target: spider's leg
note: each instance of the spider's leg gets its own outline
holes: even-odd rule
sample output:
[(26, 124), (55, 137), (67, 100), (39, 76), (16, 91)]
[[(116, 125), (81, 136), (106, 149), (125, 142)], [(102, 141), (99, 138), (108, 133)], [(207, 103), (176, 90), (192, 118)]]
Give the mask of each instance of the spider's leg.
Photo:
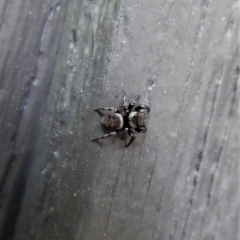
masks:
[(111, 107), (105, 107), (103, 108), (98, 108), (93, 110), (97, 112), (98, 112), (102, 110), (104, 111), (108, 111), (112, 112), (119, 113), (119, 110), (115, 108)]
[(141, 127), (135, 128), (136, 131), (140, 133), (143, 133), (147, 131), (147, 127), (145, 126)]
[(124, 128), (123, 132), (122, 139), (126, 139), (126, 135), (127, 135), (129, 129), (127, 128), (128, 127)]
[(92, 138), (91, 141), (95, 141), (99, 139), (103, 139), (116, 135), (116, 134), (115, 130), (114, 132), (107, 134), (104, 135), (100, 137)]
[(148, 113), (149, 111), (150, 113), (150, 107), (146, 105), (140, 105), (139, 107), (138, 105), (135, 109), (135, 111), (140, 111), (138, 110), (146, 109)]
[(124, 90), (123, 101), (123, 113), (126, 113), (127, 111), (128, 105), (126, 99), (126, 94)]
[(134, 133), (129, 129), (128, 131), (129, 137), (130, 135), (130, 140), (128, 144), (127, 143), (126, 147), (130, 146), (135, 139)]
[(140, 95), (138, 95), (135, 100), (136, 101), (131, 102), (128, 106), (128, 111), (131, 112), (132, 108), (138, 103), (140, 99)]

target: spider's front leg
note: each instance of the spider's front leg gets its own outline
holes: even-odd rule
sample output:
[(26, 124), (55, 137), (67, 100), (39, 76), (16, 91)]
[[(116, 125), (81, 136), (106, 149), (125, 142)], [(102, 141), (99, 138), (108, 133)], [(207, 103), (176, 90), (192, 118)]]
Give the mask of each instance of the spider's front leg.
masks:
[(109, 137), (114, 136), (116, 135), (116, 131), (111, 132), (113, 133), (106, 134), (100, 137), (92, 138), (91, 141), (95, 141), (99, 139), (104, 139)]
[(128, 105), (126, 99), (126, 94), (124, 90), (123, 101), (123, 113), (126, 114), (127, 113)]
[(128, 112), (131, 112), (132, 108), (138, 103), (140, 99), (140, 95), (138, 95), (135, 100), (136, 101), (131, 102), (128, 106)]
[(135, 139), (134, 133), (129, 129), (126, 129), (126, 130), (128, 133), (130, 137), (130, 141), (129, 142), (126, 146), (127, 147), (131, 145)]

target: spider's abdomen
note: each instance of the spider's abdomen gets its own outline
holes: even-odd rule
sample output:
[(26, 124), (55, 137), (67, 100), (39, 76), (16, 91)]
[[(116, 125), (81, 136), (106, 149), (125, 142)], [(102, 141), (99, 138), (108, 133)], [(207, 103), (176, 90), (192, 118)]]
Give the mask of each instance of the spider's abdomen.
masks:
[(112, 114), (108, 114), (103, 117), (101, 121), (101, 122), (105, 127), (117, 130), (117, 129), (121, 129), (123, 126), (123, 118), (120, 114), (116, 113)]

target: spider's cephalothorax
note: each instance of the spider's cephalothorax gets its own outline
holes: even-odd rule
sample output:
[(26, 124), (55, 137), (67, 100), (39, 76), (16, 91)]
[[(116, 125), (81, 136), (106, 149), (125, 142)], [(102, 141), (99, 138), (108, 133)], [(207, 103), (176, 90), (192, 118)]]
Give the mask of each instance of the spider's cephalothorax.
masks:
[(130, 138), (130, 139), (129, 143), (125, 146), (127, 147), (135, 140), (135, 136), (133, 132), (133, 129), (138, 132), (142, 133), (147, 131), (147, 127), (146, 127), (149, 111), (150, 113), (150, 109), (148, 106), (144, 105), (138, 105), (136, 108), (135, 106), (139, 101), (140, 100), (140, 96), (137, 97), (135, 101), (132, 102), (128, 105), (126, 101), (126, 97), (124, 94), (123, 101), (123, 108), (121, 112), (117, 109), (111, 107), (107, 107), (95, 109), (98, 112), (103, 116), (101, 122), (104, 126), (112, 130), (112, 132), (108, 134), (103, 135), (103, 136), (91, 139), (93, 141), (95, 141), (99, 139), (103, 139), (116, 135), (116, 132), (120, 130), (124, 130), (124, 132), (129, 134)]

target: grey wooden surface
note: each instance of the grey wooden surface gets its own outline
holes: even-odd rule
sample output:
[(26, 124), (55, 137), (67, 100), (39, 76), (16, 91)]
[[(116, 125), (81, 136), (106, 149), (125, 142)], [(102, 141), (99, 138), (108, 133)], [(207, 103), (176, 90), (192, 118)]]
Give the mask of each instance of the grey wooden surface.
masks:
[[(0, 4), (0, 189), (0, 240), (57, 239), (89, 240), (94, 239), (159, 240), (238, 240), (239, 210), (238, 186), (239, 172), (239, 38), (238, 34), (239, 24), (238, 2), (231, 0), (212, 1), (208, 0), (190, 1), (140, 0), (132, 1), (42, 0), (36, 1), (24, 0), (14, 1), (2, 0)], [(120, 135), (95, 143), (90, 142), (90, 137), (102, 135), (99, 116), (92, 110), (97, 107), (107, 106), (120, 107), (124, 88), (130, 101), (140, 94), (141, 102), (151, 107), (147, 134), (137, 134), (136, 141), (126, 149)]]

